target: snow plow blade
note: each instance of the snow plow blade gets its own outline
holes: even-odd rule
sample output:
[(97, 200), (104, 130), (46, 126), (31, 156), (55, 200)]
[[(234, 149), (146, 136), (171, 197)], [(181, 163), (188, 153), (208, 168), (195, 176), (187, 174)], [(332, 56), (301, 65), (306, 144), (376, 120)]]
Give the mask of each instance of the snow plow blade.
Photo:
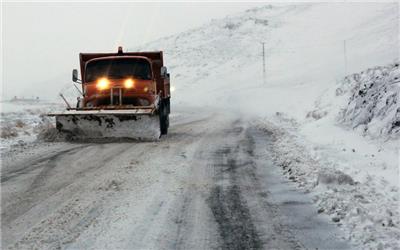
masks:
[(67, 134), (69, 138), (74, 140), (93, 139), (103, 139), (126, 138), (140, 140), (156, 140), (160, 138), (160, 129), (159, 116), (154, 113), (154, 109), (124, 109), (120, 110), (69, 110), (61, 112), (47, 114), (50, 116), (54, 116), (56, 120), (56, 127), (59, 132)]

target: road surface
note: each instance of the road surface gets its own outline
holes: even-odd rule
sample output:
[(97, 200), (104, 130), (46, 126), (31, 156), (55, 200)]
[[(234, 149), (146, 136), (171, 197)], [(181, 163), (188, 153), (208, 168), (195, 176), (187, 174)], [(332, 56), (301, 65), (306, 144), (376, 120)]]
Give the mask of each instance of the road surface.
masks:
[(250, 249), (339, 249), (348, 248), (340, 230), (327, 219), (318, 213), (309, 196), (296, 188), (293, 183), (288, 182), (271, 160), (269, 149), (272, 145), (270, 133), (260, 129), (255, 123), (236, 115), (224, 113), (205, 114), (201, 111), (181, 113), (171, 118), (171, 128), (168, 137), (156, 142), (68, 143), (64, 142), (40, 143), (24, 152), (6, 157), (3, 161), (1, 181), (2, 249)]

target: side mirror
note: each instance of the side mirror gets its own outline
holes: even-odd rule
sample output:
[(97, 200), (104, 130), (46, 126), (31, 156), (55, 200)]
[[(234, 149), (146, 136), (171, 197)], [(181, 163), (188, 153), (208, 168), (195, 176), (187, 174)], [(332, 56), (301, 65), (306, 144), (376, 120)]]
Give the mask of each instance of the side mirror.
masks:
[(78, 82), (78, 70), (77, 69), (73, 69), (72, 74), (72, 81), (74, 82)]
[(166, 77), (167, 73), (167, 69), (164, 65), (163, 68), (162, 66), (160, 72), (161, 76)]

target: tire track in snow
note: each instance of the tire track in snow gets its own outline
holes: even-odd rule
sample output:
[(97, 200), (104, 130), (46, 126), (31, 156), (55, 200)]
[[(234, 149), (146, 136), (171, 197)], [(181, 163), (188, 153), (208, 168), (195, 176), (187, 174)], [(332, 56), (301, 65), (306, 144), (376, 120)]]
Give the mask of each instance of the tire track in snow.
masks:
[(28, 164), (24, 164), (16, 169), (13, 169), (7, 172), (1, 174), (1, 182), (3, 185), (3, 183), (19, 176), (23, 174), (26, 174), (38, 168), (43, 167), (46, 163), (53, 162), (58, 158), (65, 155), (66, 154), (70, 154), (75, 152), (81, 149), (83, 147), (82, 146), (78, 147), (70, 148), (69, 149), (58, 151), (53, 154), (44, 157), (40, 157), (34, 160), (29, 162)]
[[(80, 147), (77, 148), (74, 148), (57, 152), (51, 156), (37, 160), (32, 165), (17, 171), (13, 171), (10, 176), (5, 176), (5, 181), (15, 178), (21, 175), (23, 175), (40, 168), (43, 168), (36, 176), (32, 182), (27, 189), (23, 192), (16, 195), (12, 202), (5, 207), (4, 206), (1, 215), (2, 219), (2, 223), (7, 225), (30, 209), (34, 206), (42, 201), (42, 199), (38, 199), (38, 194), (42, 193), (38, 189), (42, 188), (43, 184), (49, 176), (50, 171), (54, 169), (61, 158), (65, 157), (65, 155), (75, 153), (82, 148)], [(53, 190), (50, 194), (54, 193), (65, 187), (65, 184), (59, 183)]]
[[(211, 190), (208, 203), (219, 229), (219, 233), (221, 237), (221, 249), (262, 249), (267, 248), (278, 249), (301, 249), (305, 247), (297, 240), (289, 226), (282, 223), (282, 218), (278, 206), (271, 204), (268, 200), (268, 190), (265, 185), (261, 185), (262, 180), (260, 180), (257, 170), (264, 167), (258, 160), (258, 154), (267, 149), (265, 144), (268, 140), (268, 134), (259, 135), (252, 126), (247, 126), (239, 121), (236, 121), (232, 124), (233, 128), (224, 131), (225, 142), (215, 151), (212, 163), (216, 171), (214, 178), (215, 185)], [(256, 143), (254, 137), (260, 137), (263, 144)]]
[[(243, 137), (240, 141), (241, 151), (247, 160), (246, 164), (246, 168), (241, 170), (240, 175), (242, 176), (241, 180), (247, 188), (245, 192), (245, 197), (253, 197), (256, 201), (252, 208), (253, 212), (257, 218), (269, 218), (268, 229), (263, 229), (263, 240), (265, 244), (272, 248), (283, 247), (281, 248), (299, 249), (303, 249), (305, 248), (296, 238), (289, 226), (283, 224), (279, 208), (276, 204), (273, 204), (267, 200), (269, 196), (269, 192), (262, 184), (263, 180), (261, 179), (257, 170), (263, 167), (258, 160), (260, 152), (266, 150), (265, 143), (267, 143), (270, 139), (271, 134), (262, 132), (253, 127), (249, 127), (244, 132)], [(256, 142), (256, 138), (261, 144)], [(258, 224), (266, 224), (260, 222)]]
[[(96, 145), (92, 144), (77, 153), (72, 151), (50, 161), (44, 161), (43, 165), (50, 164), (47, 168), (37, 168), (11, 181), (4, 182), (7, 205), (13, 204), (13, 193), (25, 193), (35, 197), (37, 201), (30, 210), (18, 215), (15, 221), (11, 221), (12, 227), (3, 228), (3, 242), (10, 243), (13, 249), (30, 248), (50, 249), (59, 248), (82, 249), (294, 249), (303, 248), (304, 238), (298, 239), (299, 227), (314, 235), (313, 223), (289, 223), (296, 219), (287, 209), (296, 208), (303, 197), (294, 192), (288, 193), (289, 187), (277, 185), (279, 174), (264, 175), (272, 171), (273, 165), (265, 165), (270, 161), (267, 154), (269, 135), (258, 133), (252, 125), (226, 115), (198, 121), (185, 121), (173, 128), (168, 138), (157, 143), (130, 144), (122, 143)], [(277, 188), (286, 200), (277, 203), (270, 199)], [(134, 159), (136, 167), (126, 172), (126, 164)], [(302, 209), (312, 210), (312, 205), (302, 202)], [(60, 181), (67, 184), (55, 192)], [(326, 246), (323, 241), (320, 245), (312, 243), (306, 246)], [(8, 206), (6, 210), (12, 211), (13, 207)], [(321, 232), (328, 238), (327, 232)]]
[[(223, 148), (215, 152), (214, 165), (216, 169), (216, 185), (212, 188), (210, 196), (208, 200), (209, 205), (219, 229), (219, 233), (222, 240), (222, 249), (261, 249), (263, 246), (247, 205), (241, 194), (241, 187), (238, 182), (237, 169), (243, 166), (237, 162), (236, 157), (239, 149), (238, 145), (228, 145)], [(236, 137), (240, 135), (243, 131), (243, 127), (235, 127), (227, 132), (227, 136)], [(237, 121), (233, 123), (239, 123)]]
[[(86, 175), (92, 173), (99, 171), (115, 160), (120, 154), (124, 154), (131, 147), (124, 147), (124, 144), (117, 144), (107, 148), (103, 145), (86, 144), (82, 146), (64, 151), (58, 152), (51, 156), (41, 160), (36, 168), (42, 167), (43, 169), (32, 177), (27, 178), (32, 179), (31, 184), (27, 187), (14, 194), (15, 198), (9, 200), (7, 204), (2, 210), (2, 231), (8, 232), (7, 228), (12, 225), (22, 225), (18, 222), (14, 224), (14, 221), (23, 219), (24, 215), (37, 206), (40, 207), (46, 204), (47, 200), (60, 199), (62, 203), (76, 194), (77, 188), (79, 186), (84, 189)], [(58, 207), (69, 206), (67, 202), (66, 204), (53, 204), (53, 206), (47, 208), (48, 216), (57, 211)], [(105, 152), (99, 155), (96, 159), (85, 159), (83, 155), (88, 156), (92, 151), (95, 155), (100, 150)], [(4, 234), (2, 239), (3, 243), (7, 243), (11, 239), (9, 235)], [(51, 222), (55, 224), (57, 220), (63, 220), (63, 215)], [(35, 222), (39, 218), (30, 218)], [(68, 215), (68, 211), (60, 214)], [(86, 227), (76, 227), (83, 230)], [(58, 237), (70, 237), (67, 235), (63, 236), (61, 235)], [(35, 230), (39, 233), (44, 230)], [(87, 220), (83, 216), (82, 221)], [(72, 185), (75, 187), (67, 188)], [(7, 241), (4, 241), (6, 237)]]

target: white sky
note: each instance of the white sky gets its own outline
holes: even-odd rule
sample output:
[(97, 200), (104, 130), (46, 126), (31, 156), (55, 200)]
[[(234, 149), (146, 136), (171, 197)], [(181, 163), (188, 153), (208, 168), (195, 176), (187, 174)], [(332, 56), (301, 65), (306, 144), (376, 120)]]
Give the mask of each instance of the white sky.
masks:
[[(37, 82), (48, 82), (50, 88), (53, 81), (61, 79), (74, 68), (78, 68), (78, 52), (115, 51), (118, 45), (131, 48), (147, 42), (201, 25), (215, 18), (219, 18), (254, 7), (264, 5), (263, 3), (141, 3), (9, 3), (3, 3), (1, 19), (2, 23), (2, 58), (3, 66), (1, 99), (23, 95), (27, 97), (36, 96), (44, 97), (46, 91), (34, 87)], [(71, 82), (68, 76), (64, 83)]]

